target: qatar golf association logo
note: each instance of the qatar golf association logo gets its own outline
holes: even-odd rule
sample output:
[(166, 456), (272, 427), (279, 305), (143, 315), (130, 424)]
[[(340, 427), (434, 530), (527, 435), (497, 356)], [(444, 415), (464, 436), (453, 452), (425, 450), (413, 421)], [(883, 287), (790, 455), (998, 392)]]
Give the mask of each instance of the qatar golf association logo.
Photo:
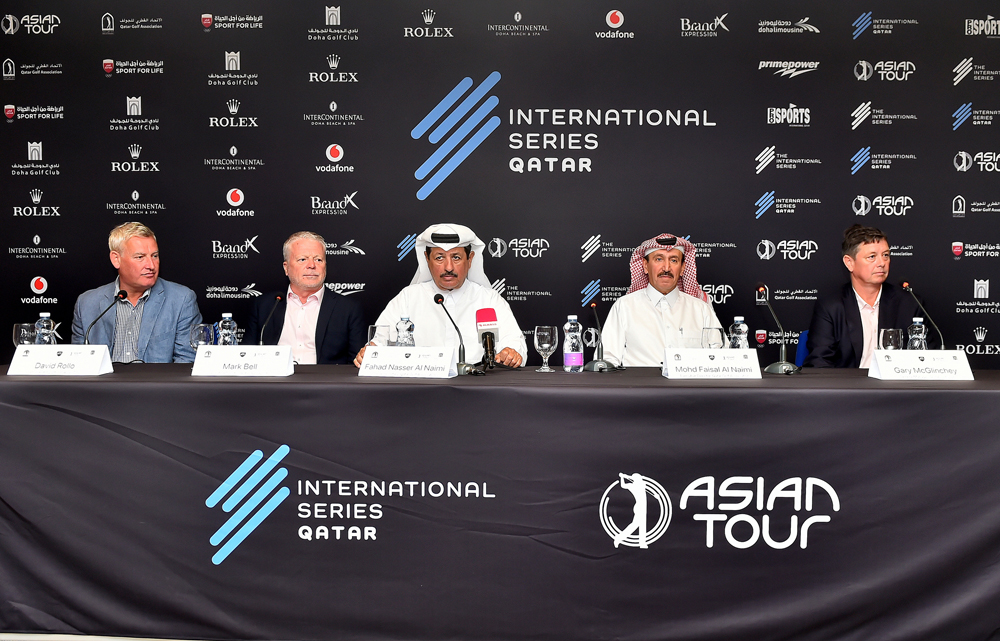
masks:
[[(621, 545), (646, 549), (663, 535), (670, 523), (673, 511), (670, 499), (664, 488), (655, 480), (637, 473), (627, 474), (619, 472), (619, 479), (609, 485), (603, 494), (600, 502), (599, 513), (601, 524), (607, 535), (611, 537), (616, 548)], [(613, 501), (616, 504), (628, 501), (627, 495), (631, 495), (632, 503), (632, 520), (624, 528), (620, 528), (611, 515), (609, 509)], [(650, 528), (648, 523), (653, 515), (652, 506), (656, 508), (655, 520)]]

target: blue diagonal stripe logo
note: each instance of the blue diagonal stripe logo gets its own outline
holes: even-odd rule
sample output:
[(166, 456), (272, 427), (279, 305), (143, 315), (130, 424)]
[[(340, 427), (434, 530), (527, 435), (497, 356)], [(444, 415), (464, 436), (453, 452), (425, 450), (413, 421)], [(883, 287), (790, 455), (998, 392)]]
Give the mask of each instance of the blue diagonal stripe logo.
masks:
[(857, 39), (872, 23), (872, 13), (870, 10), (869, 12), (861, 14), (852, 24), (855, 28), (853, 35), (853, 39)]
[(471, 78), (465, 77), (411, 130), (411, 137), (417, 141), (429, 131), (428, 141), (433, 144), (441, 143), (431, 155), (414, 173), (416, 180), (427, 180), (417, 192), (417, 199), (424, 200), (501, 124), (500, 117), (489, 115), (499, 103), (498, 97), (490, 96), (483, 100), (486, 95), (502, 78), (499, 72), (493, 71), (480, 85), (469, 92), (474, 83)]
[(963, 124), (972, 114), (972, 103), (970, 102), (962, 105), (951, 115), (956, 119), (953, 124), (953, 131)]
[(585, 307), (596, 295), (600, 293), (600, 279), (590, 281), (586, 287), (582, 289), (580, 293), (584, 295), (583, 296), (581, 307)]
[(219, 565), (291, 494), (287, 487), (278, 487), (287, 476), (287, 470), (283, 467), (275, 469), (290, 450), (287, 445), (281, 445), (266, 461), (261, 450), (254, 451), (205, 501), (207, 507), (214, 508), (224, 499), (222, 510), (227, 514), (238, 508), (210, 538), (211, 545), (219, 548), (212, 558), (213, 564)]
[(854, 156), (852, 156), (851, 160), (854, 164), (851, 171), (852, 175), (856, 174), (870, 159), (870, 146), (858, 150)]
[(409, 234), (401, 242), (397, 244), (397, 248), (400, 250), (397, 254), (397, 262), (399, 262), (414, 248), (417, 234)]
[(775, 191), (766, 192), (756, 201), (755, 206), (757, 206), (756, 219), (758, 219), (775, 203), (775, 196), (774, 198)]

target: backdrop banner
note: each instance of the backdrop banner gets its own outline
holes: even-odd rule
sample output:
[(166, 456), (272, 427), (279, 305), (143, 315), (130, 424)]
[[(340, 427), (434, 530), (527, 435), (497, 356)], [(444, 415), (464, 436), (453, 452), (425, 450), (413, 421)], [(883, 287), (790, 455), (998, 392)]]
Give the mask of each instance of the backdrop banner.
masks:
[(1000, 627), (1000, 444), (996, 437), (997, 391), (728, 388), (667, 388), (654, 370), (655, 383), (606, 389), (583, 385), (493, 387), (382, 383), (254, 384), (253, 394), (230, 382), (5, 384), (0, 390), (5, 416), (0, 432), (0, 631), (212, 639), (831, 639), (987, 639)]

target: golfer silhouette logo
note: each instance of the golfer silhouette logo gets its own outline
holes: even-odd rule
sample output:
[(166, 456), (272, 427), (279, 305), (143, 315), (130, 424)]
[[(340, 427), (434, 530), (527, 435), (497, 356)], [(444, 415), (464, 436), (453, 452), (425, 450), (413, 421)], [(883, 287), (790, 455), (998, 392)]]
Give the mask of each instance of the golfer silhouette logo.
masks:
[[(669, 497), (664, 489), (657, 481), (637, 473), (629, 474), (619, 473), (619, 480), (608, 486), (601, 499), (599, 511), (602, 526), (617, 548), (622, 545), (644, 549), (661, 537), (669, 525), (672, 514), (672, 507)], [(631, 494), (634, 502), (632, 510), (634, 519), (623, 529), (619, 528), (608, 512), (609, 501), (623, 499), (622, 492), (615, 490), (624, 490)], [(654, 505), (659, 509), (655, 523), (649, 529), (650, 508)]]

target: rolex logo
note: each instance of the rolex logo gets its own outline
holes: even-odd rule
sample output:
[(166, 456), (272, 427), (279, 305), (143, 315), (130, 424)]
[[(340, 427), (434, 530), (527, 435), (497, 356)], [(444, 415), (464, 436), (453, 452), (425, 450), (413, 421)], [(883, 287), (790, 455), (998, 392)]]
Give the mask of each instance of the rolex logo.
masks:
[(328, 65), (332, 69), (337, 69), (341, 60), (339, 56), (335, 54), (330, 54), (327, 58)]
[(426, 9), (421, 13), (424, 23), (427, 25), (431, 25), (433, 22), (436, 15), (434, 11), (430, 9)]
[(982, 343), (985, 339), (986, 334), (988, 330), (983, 327), (978, 327), (973, 330), (974, 331), (974, 335), (978, 343)]
[(130, 154), (132, 159), (137, 159), (139, 156), (142, 148), (137, 144), (129, 145), (128, 150)]
[(31, 199), (34, 204), (39, 204), (43, 193), (42, 191), (36, 188), (30, 191), (30, 195)]
[(235, 99), (231, 99), (226, 103), (230, 114), (234, 115), (237, 114), (241, 103)]

